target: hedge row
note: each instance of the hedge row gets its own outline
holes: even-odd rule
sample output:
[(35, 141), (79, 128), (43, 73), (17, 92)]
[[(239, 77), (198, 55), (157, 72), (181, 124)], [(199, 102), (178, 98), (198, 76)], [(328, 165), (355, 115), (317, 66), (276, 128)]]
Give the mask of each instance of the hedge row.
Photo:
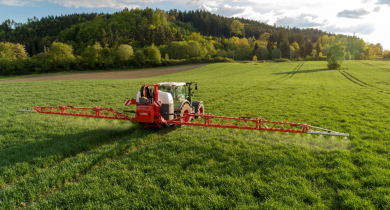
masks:
[(119, 62), (105, 61), (105, 60), (94, 63), (85, 64), (81, 62), (77, 59), (73, 61), (58, 61), (54, 60), (40, 61), (36, 59), (32, 59), (10, 60), (0, 59), (0, 75), (6, 76), (15, 75), (21, 75), (37, 73), (46, 73), (67, 71), (74, 70), (80, 71), (87, 70), (105, 70), (116, 69), (139, 68), (144, 68), (162, 66), (170, 66), (190, 64), (203, 63), (226, 62), (233, 62), (233, 60), (229, 58), (221, 57), (217, 57), (213, 58), (209, 57), (196, 57), (189, 59), (173, 60), (175, 59), (165, 60), (163, 59), (160, 65), (154, 63), (147, 59), (142, 61), (143, 62), (133, 59), (128, 60)]

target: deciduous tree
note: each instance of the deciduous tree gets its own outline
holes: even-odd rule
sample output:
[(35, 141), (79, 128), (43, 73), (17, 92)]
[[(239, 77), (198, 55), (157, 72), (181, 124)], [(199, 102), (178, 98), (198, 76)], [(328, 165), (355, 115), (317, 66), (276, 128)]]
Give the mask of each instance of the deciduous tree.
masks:
[(333, 44), (329, 49), (328, 53), (327, 54), (327, 59), (328, 65), (327, 65), (329, 69), (338, 69), (341, 67), (342, 63), (345, 59), (345, 47), (339, 44)]
[(148, 54), (148, 59), (149, 59), (151, 63), (158, 65), (162, 64), (161, 63), (161, 54), (158, 48), (153, 44), (149, 47)]
[(117, 50), (117, 55), (118, 53), (119, 60), (124, 61), (130, 59), (131, 56), (133, 56), (133, 48), (131, 46), (124, 44), (123, 44), (119, 46)]

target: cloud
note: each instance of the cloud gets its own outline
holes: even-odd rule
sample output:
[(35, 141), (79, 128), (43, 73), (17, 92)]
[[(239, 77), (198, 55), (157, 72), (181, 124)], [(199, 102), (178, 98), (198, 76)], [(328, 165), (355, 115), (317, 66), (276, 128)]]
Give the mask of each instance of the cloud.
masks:
[(379, 1), (375, 4), (382, 5), (386, 5), (390, 6), (390, 0), (377, 0)]
[[(187, 5), (185, 6), (200, 5), (210, 7), (217, 7), (222, 4), (223, 4), (224, 1), (222, 0), (187, 0), (185, 4)], [(165, 0), (161, 0), (163, 1)]]
[(355, 10), (344, 10), (340, 12), (337, 13), (337, 17), (342, 17), (349, 18), (360, 19), (361, 17), (361, 16), (369, 14), (370, 12), (367, 11), (363, 9), (359, 9)]
[(218, 8), (216, 11), (219, 14), (223, 16), (228, 16), (238, 15), (243, 13), (247, 10), (246, 9), (245, 7), (240, 7), (238, 6), (232, 7), (228, 5), (223, 5), (223, 6)]
[(280, 26), (286, 26), (302, 28), (315, 27), (322, 26), (325, 24), (314, 21), (318, 16), (317, 15), (309, 14), (301, 14), (297, 16), (284, 17), (280, 18), (277, 19), (276, 24)]
[(7, 0), (0, 0), (0, 4), (2, 5), (11, 6), (26, 6), (31, 4), (31, 2), (18, 0), (11, 1)]
[(375, 12), (379, 12), (381, 8), (382, 7), (376, 6), (378, 7), (375, 7), (373, 11)]
[[(84, 8), (107, 8), (124, 9), (125, 7), (130, 8), (139, 8), (140, 6), (131, 3), (135, 2), (139, 2), (141, 1), (131, 0), (82, 0), (84, 1), (76, 0), (23, 0), (25, 1), (19, 0), (14, 1), (16, 0), (11, 1), (7, 0), (0, 0), (0, 4), (11, 6), (38, 6), (47, 3), (52, 3), (60, 5), (65, 7)], [(154, 1), (149, 1), (151, 2), (164, 1), (162, 0), (152, 0)]]
[(361, 0), (361, 3), (367, 3), (371, 1), (372, 0)]
[(336, 33), (356, 33), (354, 32), (364, 35), (370, 35), (375, 29), (373, 25), (369, 24), (359, 24), (359, 25), (344, 27), (339, 27), (335, 25), (331, 25), (326, 27), (324, 27), (324, 30), (329, 32)]
[(233, 7), (226, 4), (221, 6), (212, 8), (213, 7), (209, 7), (204, 4), (197, 9), (199, 9), (209, 11), (215, 14), (216, 13), (223, 16), (228, 17), (229, 17), (242, 14), (248, 9), (247, 7), (243, 7), (237, 6)]

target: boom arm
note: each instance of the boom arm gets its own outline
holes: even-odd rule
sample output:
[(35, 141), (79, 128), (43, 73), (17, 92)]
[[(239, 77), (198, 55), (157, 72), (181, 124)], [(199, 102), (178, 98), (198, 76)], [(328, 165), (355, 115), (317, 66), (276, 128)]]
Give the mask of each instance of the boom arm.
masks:
[[(346, 133), (341, 133), (317, 127), (311, 126), (307, 124), (286, 122), (274, 121), (266, 120), (262, 118), (250, 117), (235, 117), (217, 116), (210, 114), (185, 114), (181, 117), (177, 117), (171, 120), (164, 120), (160, 122), (161, 124), (172, 125), (187, 125), (192, 126), (213, 127), (228, 128), (254, 130), (273, 131), (281, 132), (298, 133), (317, 134), (324, 135), (343, 136), (347, 137), (350, 135)], [(51, 106), (38, 106), (31, 110), (18, 110), (22, 112), (35, 112), (47, 114), (68, 115), (72, 116), (87, 117), (133, 121), (137, 121), (136, 117), (131, 117), (112, 108), (98, 107), (84, 108), (86, 107), (62, 106), (55, 107)], [(185, 121), (189, 117), (195, 118), (193, 121)]]

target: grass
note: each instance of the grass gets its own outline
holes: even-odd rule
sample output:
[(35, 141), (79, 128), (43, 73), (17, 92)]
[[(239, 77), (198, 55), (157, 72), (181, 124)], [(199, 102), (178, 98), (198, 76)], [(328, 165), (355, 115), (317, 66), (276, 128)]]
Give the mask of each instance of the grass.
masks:
[[(163, 76), (130, 80), (64, 81), (0, 84), (2, 92), (0, 114), (0, 209), (28, 208), (33, 209), (136, 209), (153, 208), (176, 209), (225, 209), (229, 208), (272, 209), (390, 209), (390, 134), (388, 130), (390, 99), (388, 61), (346, 61), (341, 71), (325, 69), (326, 62), (310, 62), (235, 64), (215, 64), (192, 70)], [(194, 100), (204, 100), (206, 111), (216, 115), (265, 117), (265, 119), (304, 123), (352, 134), (348, 140), (344, 138), (241, 130), (195, 127), (188, 126), (178, 129), (167, 128), (155, 130), (126, 122), (28, 113), (17, 113), (17, 109), (43, 105), (103, 106), (123, 109), (123, 99), (133, 98), (142, 83), (154, 83), (168, 81), (198, 81), (199, 90), (195, 92)]]

